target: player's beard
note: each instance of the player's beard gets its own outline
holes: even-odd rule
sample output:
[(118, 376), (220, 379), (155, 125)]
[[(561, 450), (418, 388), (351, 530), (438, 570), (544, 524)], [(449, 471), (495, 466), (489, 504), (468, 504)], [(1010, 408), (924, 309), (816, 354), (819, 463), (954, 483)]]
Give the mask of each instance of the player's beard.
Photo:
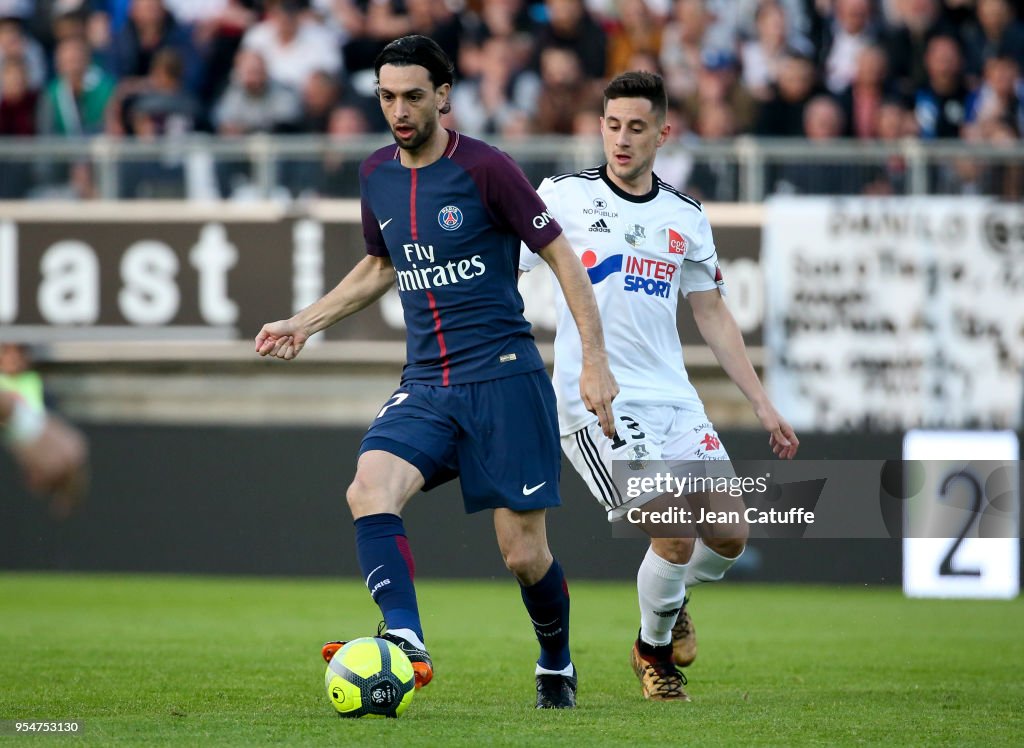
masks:
[(418, 127), (412, 123), (406, 122), (400, 124), (414, 127), (414, 135), (407, 141), (403, 141), (395, 131), (395, 126), (391, 126), (391, 132), (398, 146), (405, 151), (416, 152), (431, 139), (435, 132), (437, 126), (436, 122), (428, 120)]

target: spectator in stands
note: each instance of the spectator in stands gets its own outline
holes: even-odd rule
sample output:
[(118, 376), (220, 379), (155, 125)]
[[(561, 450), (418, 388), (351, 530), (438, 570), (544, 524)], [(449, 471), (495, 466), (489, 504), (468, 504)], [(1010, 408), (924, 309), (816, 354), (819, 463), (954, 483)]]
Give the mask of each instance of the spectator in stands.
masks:
[(264, 59), (254, 50), (240, 50), (236, 58), (232, 83), (218, 102), (213, 113), (213, 123), (218, 133), (225, 135), (242, 135), (260, 132), (278, 132), (295, 128), (302, 112), (298, 92), (269, 79)]
[(834, 95), (840, 94), (850, 85), (856, 73), (857, 59), (861, 51), (874, 41), (870, 0), (835, 0), (835, 11), (830, 23), (826, 24), (827, 33), (824, 46), (820, 55), (824, 71), (824, 85)]
[(210, 107), (223, 93), (230, 81), (235, 59), (245, 32), (256, 23), (255, 0), (214, 0), (203, 6), (207, 9), (197, 17), (193, 35), (194, 44), (200, 49), (204, 60), (204, 76), (196, 93), (203, 107)]
[(309, 77), (301, 94), (301, 115), (298, 125), (299, 132), (321, 134), (329, 132), (330, 123), (340, 99), (340, 86), (338, 80), (333, 76), (324, 71), (316, 71)]
[(629, 66), (631, 59), (637, 54), (648, 54), (657, 59), (661, 51), (662, 29), (647, 4), (645, 0), (621, 0), (618, 7), (619, 12), (618, 21), (613, 27), (608, 36), (608, 55), (606, 77), (612, 78), (625, 71), (638, 69)]
[(89, 44), (81, 37), (71, 37), (60, 42), (55, 53), (56, 76), (48, 85), (42, 97), (37, 121), (40, 133), (70, 136), (89, 135), (101, 132), (104, 126), (106, 109), (115, 89), (115, 82), (98, 66), (91, 62)]
[(705, 38), (706, 46), (718, 49), (729, 49), (735, 51), (742, 40), (756, 38), (756, 17), (761, 6), (768, 2), (776, 2), (782, 6), (786, 23), (785, 34), (787, 44), (808, 55), (812, 54), (814, 48), (810, 41), (812, 19), (816, 18), (813, 9), (813, 0), (705, 0), (706, 8), (713, 19)]
[[(933, 190), (940, 194), (979, 195), (993, 195), (1008, 200), (1018, 201), (1024, 192), (1024, 173), (1018, 160), (1004, 159), (994, 162), (973, 157), (956, 157), (948, 164), (942, 164), (935, 172)], [(1018, 145), (1020, 141), (1016, 132), (1000, 119), (981, 121), (977, 127), (965, 130), (964, 139), (969, 142), (1011, 147)]]
[[(29, 88), (27, 70), (23, 59), (16, 57), (6, 60), (0, 72), (0, 137), (9, 136), (27, 137), (36, 134), (36, 119), (37, 93)], [(23, 199), (32, 187), (33, 181), (32, 164), (27, 161), (10, 160), (6, 159), (0, 165), (0, 200)]]
[(988, 123), (998, 122), (1006, 126), (1019, 137), (1024, 131), (1024, 81), (1020, 76), (1020, 66), (1014, 57), (1008, 55), (991, 57), (985, 63), (983, 84), (968, 96), (966, 104), (965, 129), (976, 129)]
[[(360, 160), (357, 156), (345, 155), (329, 149), (322, 162), (308, 178), (307, 185), (315, 185), (315, 191), (319, 196), (354, 198), (359, 196), (359, 170)], [(367, 120), (359, 106), (344, 105), (336, 108), (331, 112), (328, 134), (332, 140), (345, 140), (359, 137), (369, 133)]]
[(716, 50), (706, 50), (702, 56), (701, 66), (697, 75), (697, 87), (695, 93), (683, 102), (683, 107), (689, 121), (697, 121), (701, 108), (710, 102), (724, 103), (732, 109), (735, 127), (741, 131), (747, 130), (752, 126), (757, 115), (758, 105), (748, 91), (740, 84), (737, 67), (739, 62), (731, 52)]
[(137, 78), (141, 79), (149, 75), (156, 56), (162, 49), (174, 49), (184, 64), (184, 79), (192, 90), (197, 90), (203, 72), (199, 57), (192, 44), (188, 30), (179, 24), (165, 8), (162, 0), (131, 0), (127, 22), (113, 37), (110, 57), (111, 71), (118, 80)]
[(417, 34), (428, 36), (438, 43), (453, 61), (457, 55), (462, 27), (460, 17), (451, 10), (448, 3), (434, 0), (403, 0), (406, 9), (404, 30), (398, 36)]
[(754, 98), (764, 101), (772, 97), (772, 87), (777, 83), (780, 69), (787, 52), (787, 37), (785, 11), (780, 4), (771, 0), (767, 0), (758, 6), (756, 13), (756, 37), (741, 45), (742, 75), (743, 85)]
[(545, 0), (548, 17), (547, 23), (539, 30), (537, 42), (538, 68), (540, 67), (540, 55), (552, 46), (571, 50), (577, 57), (583, 79), (591, 81), (599, 81), (605, 76), (607, 64), (607, 38), (603, 29), (591, 15), (585, 6), (583, 0)]
[(889, 74), (894, 78), (899, 93), (909, 97), (927, 84), (927, 74), (924, 63), (925, 53), (929, 41), (935, 36), (956, 36), (956, 28), (943, 18), (940, 0), (896, 0), (896, 12), (899, 19), (898, 24), (885, 34), (884, 41), (889, 62)]
[(108, 107), (107, 124), (108, 133), (119, 135), (133, 135), (150, 139), (166, 135), (182, 135), (193, 131), (200, 116), (200, 108), (197, 101), (184, 87), (184, 63), (178, 52), (170, 48), (160, 50), (154, 55), (148, 77), (141, 79), (126, 79), (119, 83)]
[(532, 66), (534, 59), (534, 41), (538, 23), (533, 17), (525, 0), (491, 0), (487, 2), (481, 2), (477, 13), (471, 13), (466, 16), (464, 25), (480, 38), (495, 36), (506, 38), (511, 42), (513, 55), (517, 69), (522, 69)]
[(700, 67), (704, 43), (705, 31), (711, 19), (702, 0), (676, 0), (673, 13), (673, 21), (667, 25), (664, 31), (660, 61), (665, 77), (666, 90), (670, 99), (682, 100), (694, 93), (696, 89), (696, 75)]
[[(860, 185), (856, 180), (856, 170), (846, 163), (827, 162), (815, 159), (804, 162), (787, 164), (781, 167), (779, 177), (773, 186), (776, 192), (803, 194), (855, 194), (860, 192)], [(843, 135), (844, 119), (842, 109), (832, 96), (820, 94), (809, 101), (804, 110), (803, 134), (811, 146), (827, 143)]]
[(838, 100), (844, 111), (846, 125), (844, 129), (845, 134), (862, 139), (870, 139), (878, 137), (877, 127), (879, 111), (886, 97), (895, 95), (895, 90), (887, 84), (887, 58), (884, 48), (880, 45), (871, 45), (863, 48), (858, 55), (855, 74), (853, 80), (839, 96)]
[[(882, 102), (876, 114), (874, 129), (877, 139), (888, 144), (894, 144), (902, 139), (916, 134), (916, 122), (911, 111), (904, 105), (902, 99), (891, 97)], [(900, 153), (894, 153), (886, 158), (882, 165), (868, 169), (865, 182), (861, 189), (861, 194), (885, 196), (907, 194), (907, 162)]]
[(543, 134), (560, 134), (567, 135), (572, 133), (574, 111), (591, 103), (594, 97), (584, 77), (582, 63), (572, 48), (549, 46), (542, 50), (540, 59), (541, 81), (541, 89), (538, 98), (537, 112), (534, 123), (536, 131)]
[(52, 0), (37, 2), (38, 31), (33, 32), (49, 53), (53, 53), (60, 42), (71, 37), (87, 35), (90, 4), (85, 0)]
[(346, 38), (343, 43), (343, 66), (360, 95), (372, 98), (374, 87), (373, 65), (376, 57), (388, 41), (401, 35), (401, 4), (396, 0), (335, 0), (332, 5), (334, 24), (342, 29)]
[(965, 43), (965, 68), (969, 75), (979, 76), (983, 73), (985, 62), (992, 57), (1010, 57), (1016, 60), (1019, 65), (1024, 66), (1024, 25), (1014, 15), (1014, 11), (1007, 0), (978, 0), (976, 8), (976, 21), (966, 26), (962, 32)]
[(485, 39), (474, 52), (470, 52), (470, 66), (474, 68), (472, 77), (461, 81), (452, 94), (452, 108), (460, 131), (475, 137), (500, 133), (508, 118), (521, 111), (531, 117), (536, 113), (541, 81), (533, 71), (516, 69), (513, 41), (508, 37), (491, 36)]
[[(684, 190), (703, 201), (716, 201), (733, 202), (739, 199), (739, 171), (736, 162), (730, 159), (713, 157), (700, 160), (694, 165)], [(728, 105), (720, 101), (706, 103), (700, 110), (695, 126), (696, 132), (701, 140), (710, 141), (722, 140), (735, 136), (737, 132), (735, 120), (732, 111)]]
[(41, 90), (46, 80), (46, 58), (42, 47), (37, 41), (25, 33), (23, 27), (23, 22), (20, 17), (5, 17), (0, 14), (0, 70), (4, 65), (6, 61), (15, 58), (22, 60), (26, 69), (29, 88), (35, 91)]
[(798, 137), (803, 134), (804, 108), (806, 104), (818, 90), (816, 70), (812, 61), (794, 52), (789, 52), (780, 67), (779, 81), (773, 89), (773, 96), (762, 104), (754, 128), (754, 133), (763, 136), (775, 136)]
[(298, 91), (303, 89), (308, 78), (316, 71), (324, 71), (333, 75), (339, 74), (341, 70), (341, 60), (337, 37), (322, 22), (303, 12), (309, 7), (305, 0), (267, 0), (267, 11), (265, 20), (252, 28), (245, 34), (242, 43), (243, 48), (256, 51), (266, 60), (269, 74), (274, 81)]
[(0, 136), (19, 136), (24, 137), (36, 134), (36, 113), (38, 94), (30, 88), (27, 68), (23, 58), (13, 58), (5, 61), (0, 73)]
[(960, 48), (956, 38), (949, 36), (935, 36), (929, 42), (925, 53), (926, 84), (916, 92), (915, 101), (915, 112), (921, 137), (928, 139), (958, 137), (964, 121), (968, 91), (963, 75)]

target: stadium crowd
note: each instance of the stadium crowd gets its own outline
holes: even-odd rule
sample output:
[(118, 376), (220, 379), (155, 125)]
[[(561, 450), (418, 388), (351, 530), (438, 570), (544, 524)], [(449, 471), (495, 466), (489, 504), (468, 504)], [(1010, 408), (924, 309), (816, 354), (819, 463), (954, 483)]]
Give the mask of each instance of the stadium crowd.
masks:
[[(1013, 143), (1024, 129), (1024, 0), (545, 0), (0, 0), (0, 136), (105, 134), (150, 139), (199, 131), (231, 136), (256, 133), (326, 133), (339, 138), (387, 130), (374, 96), (373, 59), (387, 41), (410, 32), (430, 35), (457, 61), (458, 79), (447, 124), (475, 136), (525, 137), (534, 134), (593, 134), (597, 129), (601, 88), (608, 77), (631, 68), (663, 73), (671, 96), (670, 118), (677, 137), (714, 140), (741, 134), (826, 140), (844, 138), (879, 140), (959, 138), (969, 142)], [(731, 165), (698, 164), (689, 170), (681, 186), (714, 199), (734, 199), (735, 179), (720, 172)], [(810, 183), (825, 193), (843, 171), (810, 164), (771, 177), (799, 193)], [(860, 178), (854, 192), (901, 193), (904, 167), (896, 161)], [(351, 191), (351, 166), (326, 162), (294, 178), (319, 180), (322, 193)], [(966, 160), (948, 170), (960, 191), (983, 190), (977, 181), (994, 178)], [(72, 165), (66, 177), (80, 195), (89, 194), (88, 166)], [(2, 196), (17, 197), (18, 181), (9, 170)], [(996, 192), (1016, 191), (1021, 175), (1014, 174), (1013, 184)], [(223, 189), (232, 174), (218, 173)], [(851, 191), (837, 182), (834, 191)]]

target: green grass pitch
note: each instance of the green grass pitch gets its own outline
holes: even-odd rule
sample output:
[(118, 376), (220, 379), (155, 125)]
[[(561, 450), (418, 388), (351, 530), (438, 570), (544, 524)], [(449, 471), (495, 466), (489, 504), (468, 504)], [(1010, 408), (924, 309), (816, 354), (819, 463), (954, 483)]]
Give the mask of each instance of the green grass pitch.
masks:
[(581, 673), (580, 708), (572, 712), (536, 712), (532, 707), (536, 646), (514, 582), (419, 581), (419, 595), (437, 675), (400, 720), (338, 720), (324, 694), (319, 645), (326, 639), (374, 634), (378, 615), (359, 580), (240, 579), (127, 576), (0, 574), (0, 719), (84, 720), (84, 735), (77, 737), (6, 737), (0, 742), (96, 745), (527, 745), (751, 745), (936, 744), (1020, 745), (1024, 735), (1024, 604), (1020, 602), (910, 601), (893, 588), (708, 585), (695, 590), (691, 604), (700, 646), (699, 659), (688, 671), (693, 704), (644, 703), (627, 661), (637, 624), (635, 593), (628, 583), (573, 583), (573, 652)]

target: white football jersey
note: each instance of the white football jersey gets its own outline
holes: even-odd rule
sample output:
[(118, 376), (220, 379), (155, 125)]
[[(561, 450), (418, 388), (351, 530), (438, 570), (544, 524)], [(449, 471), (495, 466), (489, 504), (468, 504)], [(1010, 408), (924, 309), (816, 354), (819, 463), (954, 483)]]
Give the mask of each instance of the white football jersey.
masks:
[[(619, 402), (669, 404), (702, 414), (704, 408), (686, 373), (676, 319), (678, 295), (716, 289), (725, 293), (710, 225), (699, 202), (683, 194), (655, 177), (651, 192), (640, 197), (626, 193), (609, 180), (604, 166), (545, 179), (538, 190), (552, 216), (560, 223), (570, 244), (588, 272), (600, 312), (611, 369), (620, 387)], [(582, 364), (581, 345), (576, 325), (555, 279), (557, 314), (553, 384), (557, 395), (561, 434), (573, 433), (597, 418), (586, 410), (578, 392)], [(529, 271), (542, 261), (534, 252), (520, 251), (520, 270)]]

